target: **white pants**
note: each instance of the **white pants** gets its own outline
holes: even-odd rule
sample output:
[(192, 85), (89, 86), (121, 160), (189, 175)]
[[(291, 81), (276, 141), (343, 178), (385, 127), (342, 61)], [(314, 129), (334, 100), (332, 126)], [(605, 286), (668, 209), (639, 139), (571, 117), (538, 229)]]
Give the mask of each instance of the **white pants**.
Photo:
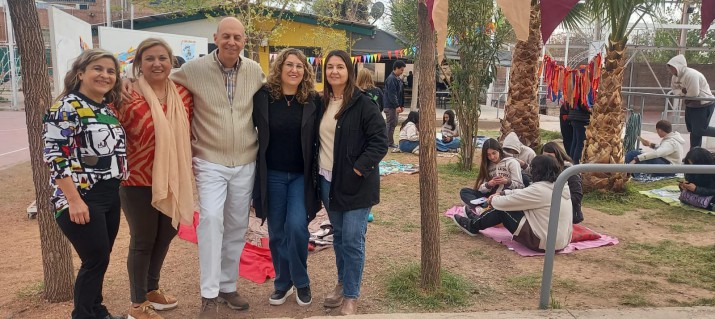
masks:
[(245, 234), (248, 227), (250, 203), (255, 175), (255, 162), (235, 167), (228, 167), (193, 157), (193, 168), (199, 197), (200, 217), (197, 229), (200, 269), (200, 282), (201, 296), (205, 298), (214, 298), (218, 296), (219, 291), (227, 293), (237, 291), (236, 286), (240, 256), (245, 244)]

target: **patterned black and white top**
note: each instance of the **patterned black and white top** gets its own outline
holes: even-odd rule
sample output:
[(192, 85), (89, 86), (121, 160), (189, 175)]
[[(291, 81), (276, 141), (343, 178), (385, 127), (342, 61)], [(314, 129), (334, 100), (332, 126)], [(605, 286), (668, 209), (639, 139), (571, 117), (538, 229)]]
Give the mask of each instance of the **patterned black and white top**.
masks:
[(54, 180), (71, 176), (81, 196), (85, 195), (95, 183), (102, 180), (119, 179), (126, 179), (129, 173), (126, 158), (126, 141), (125, 132), (112, 110), (104, 104), (97, 104), (77, 91), (69, 94), (51, 106), (44, 118), (44, 159), (50, 168), (51, 175), (50, 183), (53, 187), (53, 192), (51, 200), (55, 208), (55, 217), (59, 216), (62, 212), (68, 208), (68, 202), (65, 196)]

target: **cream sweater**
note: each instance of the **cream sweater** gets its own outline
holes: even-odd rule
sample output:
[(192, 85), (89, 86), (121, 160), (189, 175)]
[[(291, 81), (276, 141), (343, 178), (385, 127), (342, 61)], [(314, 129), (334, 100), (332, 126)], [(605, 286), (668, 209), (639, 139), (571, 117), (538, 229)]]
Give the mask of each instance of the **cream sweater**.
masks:
[(171, 74), (171, 80), (187, 88), (193, 95), (194, 104), (191, 128), (192, 137), (191, 142), (193, 156), (214, 163), (230, 167), (239, 166), (255, 162), (258, 148), (257, 141), (257, 134), (252, 121), (253, 97), (265, 81), (265, 77), (258, 63), (245, 57), (241, 58), (242, 62), (237, 74), (233, 105), (229, 104), (224, 77), (222, 71), (214, 58), (215, 51), (205, 56), (194, 60), (183, 65), (180, 70)]

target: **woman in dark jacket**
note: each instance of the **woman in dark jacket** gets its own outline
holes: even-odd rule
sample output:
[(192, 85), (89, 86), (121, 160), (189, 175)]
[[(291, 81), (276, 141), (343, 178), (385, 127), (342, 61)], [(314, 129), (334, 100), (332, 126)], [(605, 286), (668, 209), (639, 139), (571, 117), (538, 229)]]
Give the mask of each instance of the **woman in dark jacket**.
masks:
[(388, 146), (384, 119), (371, 100), (355, 86), (355, 72), (349, 54), (340, 50), (334, 50), (327, 55), (324, 71), (327, 82), (324, 88), (323, 104), (325, 105), (319, 128), (320, 147), (319, 152), (320, 195), (334, 230), (333, 246), (335, 250), (338, 282), (333, 292), (327, 296), (323, 306), (334, 308), (342, 305), (340, 313), (344, 315), (356, 314), (365, 257), (365, 236), (369, 213), (372, 206), (379, 203), (380, 182), (379, 163), (386, 153)]
[(314, 74), (303, 53), (296, 49), (288, 48), (281, 51), (273, 63), (265, 86), (254, 95), (254, 106), (253, 119), (258, 132), (259, 147), (253, 199), (257, 217), (268, 220), (269, 244), (276, 274), (273, 292), (269, 298), (269, 305), (282, 305), (293, 292), (293, 287), (297, 287), (296, 302), (303, 307), (311, 304), (312, 298), (307, 270), (307, 260), (309, 235), (308, 224), (320, 209), (317, 188), (316, 158), (317, 154), (317, 129), (319, 109), (316, 103), (317, 95), (314, 89)]
[[(569, 188), (571, 197), (573, 216), (573, 224), (581, 223), (584, 219), (581, 206), (583, 197), (582, 180), (580, 174), (576, 174), (569, 177), (567, 181)], [(542, 154), (554, 157), (559, 165), (562, 171), (569, 167), (573, 166), (572, 159), (568, 156), (563, 148), (557, 143), (552, 141), (545, 144), (542, 148)]]

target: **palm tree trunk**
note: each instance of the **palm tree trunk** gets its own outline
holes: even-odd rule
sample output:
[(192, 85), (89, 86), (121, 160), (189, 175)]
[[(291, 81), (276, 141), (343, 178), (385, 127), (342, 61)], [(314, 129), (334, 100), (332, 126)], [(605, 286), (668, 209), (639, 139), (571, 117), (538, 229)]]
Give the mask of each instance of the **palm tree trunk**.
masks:
[[(623, 81), (625, 66), (625, 49), (627, 39), (619, 41), (610, 40), (606, 52), (605, 66), (602, 76), (598, 96), (592, 110), (591, 120), (586, 132), (586, 137), (582, 159), (582, 163), (596, 163), (600, 164), (613, 163), (622, 163), (624, 158), (622, 132), (625, 119), (625, 115), (622, 105), (621, 89)], [(585, 173), (583, 177), (583, 185), (585, 190), (606, 189), (619, 192), (624, 191), (627, 178), (626, 173)]]
[(541, 22), (540, 5), (538, 1), (532, 1), (529, 31), (529, 37), (527, 41), (518, 41), (513, 52), (512, 63), (508, 95), (504, 118), (501, 122), (501, 132), (502, 138), (512, 131), (516, 133), (522, 143), (533, 148), (540, 144), (539, 126), (538, 85), (539, 56), (541, 52), (542, 41), (540, 28)]

